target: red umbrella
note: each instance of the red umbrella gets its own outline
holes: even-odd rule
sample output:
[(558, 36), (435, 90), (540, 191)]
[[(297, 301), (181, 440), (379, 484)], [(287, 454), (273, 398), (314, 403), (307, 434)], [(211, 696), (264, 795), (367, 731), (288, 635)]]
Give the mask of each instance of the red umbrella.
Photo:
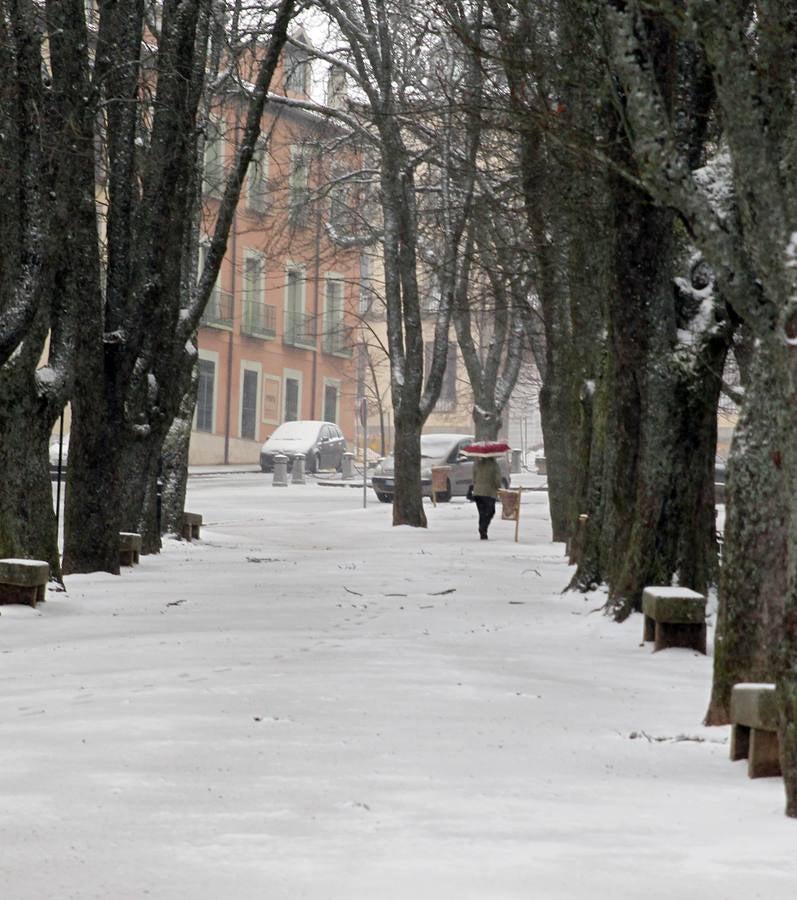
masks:
[(485, 441), (478, 442), (468, 445), (463, 448), (462, 452), (470, 456), (486, 458), (489, 457), (499, 457), (503, 455), (511, 449), (509, 445), (505, 442), (497, 441)]

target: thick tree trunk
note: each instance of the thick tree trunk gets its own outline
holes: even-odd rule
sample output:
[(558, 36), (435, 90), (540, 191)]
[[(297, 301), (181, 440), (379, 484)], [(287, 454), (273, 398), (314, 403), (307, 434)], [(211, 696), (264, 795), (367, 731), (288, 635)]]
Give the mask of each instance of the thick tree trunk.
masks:
[(715, 473), (718, 405), (722, 388), (721, 376), (732, 338), (732, 324), (727, 320), (715, 328), (692, 360), (679, 366), (674, 402), (676, 420), (674, 424), (675, 432), (674, 476), (672, 484), (673, 512), (671, 537), (678, 582), (704, 594), (718, 582), (719, 572), (715, 496)]
[[(0, 71), (5, 88), (0, 104), (0, 230), (4, 255), (0, 268), (0, 432), (0, 554), (48, 560), (53, 577), (60, 578), (61, 571), (49, 468), (48, 439), (71, 391), (76, 324), (92, 313), (91, 304), (99, 278), (93, 151), (93, 110), (89, 102), (86, 32), (79, 0), (67, 0), (59, 4), (47, 4), (44, 24), (39, 6), (23, 5), (12, 14), (6, 9), (0, 29)], [(42, 32), (45, 23), (48, 31), (47, 49), (49, 69), (46, 91), (43, 85)]]
[(602, 401), (609, 404), (602, 422), (609, 429), (603, 446), (606, 483), (598, 494), (605, 521), (590, 523), (593, 538), (609, 548), (605, 556), (592, 550), (585, 562), (590, 569), (577, 575), (578, 583), (594, 583), (600, 576), (609, 583), (608, 607), (618, 621), (640, 606), (642, 589), (649, 584), (670, 585), (673, 581), (703, 592), (716, 579), (716, 547), (713, 498), (713, 472), (716, 441), (716, 412), (722, 367), (730, 338), (728, 323), (715, 322), (710, 338), (701, 329), (703, 305), (713, 297), (690, 286), (682, 298), (673, 287), (674, 255), (672, 213), (654, 206), (648, 197), (626, 182), (614, 180), (616, 289), (610, 293), (608, 374)]
[(609, 527), (609, 518), (606, 514), (606, 487), (608, 483), (607, 448), (613, 430), (610, 424), (611, 408), (608, 399), (610, 390), (606, 378), (600, 378), (597, 389), (586, 391), (582, 401), (581, 434), (576, 464), (580, 469), (574, 497), (577, 506), (573, 511), (576, 518), (573, 531), (575, 546), (570, 545), (570, 561), (577, 567), (570, 584), (571, 589), (593, 590), (605, 580), (607, 548), (613, 543)]
[(567, 542), (570, 532), (571, 466), (572, 438), (576, 431), (571, 418), (570, 388), (564, 368), (557, 359), (556, 365), (549, 361), (544, 382), (539, 395), (541, 423), (546, 464), (549, 508), (552, 531), (552, 541), (557, 542)]
[(734, 433), (729, 460), (723, 557), (719, 589), (719, 605), (714, 648), (714, 677), (706, 724), (728, 724), (731, 687), (740, 681), (771, 682), (776, 676), (785, 598), (788, 584), (790, 492), (784, 489), (785, 417), (792, 401), (775, 361), (776, 354), (761, 341), (752, 364), (740, 418)]
[(171, 426), (163, 444), (162, 457), (162, 483), (161, 534), (180, 534), (182, 529), (182, 520), (185, 504), (188, 476), (188, 466), (189, 448), (193, 416), (196, 402), (198, 383), (196, 369), (194, 371), (190, 386), (183, 398), (180, 409)]
[(397, 413), (395, 421), (395, 442), (394, 446), (395, 476), (396, 485), (402, 484), (403, 490), (394, 492), (393, 525), (410, 525), (416, 527), (427, 527), (427, 522), (420, 490), (421, 486), (420, 434), (423, 422), (416, 410), (410, 410), (408, 414)]
[(60, 580), (61, 570), (49, 467), (48, 445), (52, 424), (50, 417), (42, 415), (30, 372), (11, 362), (0, 370), (0, 393), (6, 400), (0, 407), (0, 477), (0, 557), (32, 558), (47, 561), (50, 565), (51, 577)]
[(64, 517), (64, 549), (63, 566), (65, 574), (99, 571), (119, 574), (119, 532), (123, 530), (125, 493), (123, 480), (131, 475), (125, 471), (122, 437), (126, 424), (123, 417), (108, 417), (103, 407), (97, 407), (93, 397), (79, 390), (72, 404), (73, 417), (70, 432), (70, 453)]
[(475, 428), (475, 437), (477, 441), (495, 441), (498, 437), (502, 424), (501, 412), (496, 408), (494, 397), (485, 394), (477, 397), (472, 414)]
[(163, 441), (159, 431), (135, 442), (131, 449), (132, 464), (137, 476), (128, 482), (125, 503), (125, 529), (140, 533), (142, 537), (142, 554), (150, 554), (159, 553), (161, 549), (161, 531), (159, 525), (159, 499), (158, 484), (162, 468), (161, 459)]

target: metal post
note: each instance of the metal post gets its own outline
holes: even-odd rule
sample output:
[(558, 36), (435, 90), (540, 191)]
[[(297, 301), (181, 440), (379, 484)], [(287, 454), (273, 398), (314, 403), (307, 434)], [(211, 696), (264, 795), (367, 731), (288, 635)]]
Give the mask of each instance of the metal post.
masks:
[(163, 466), (163, 458), (161, 454), (158, 463), (158, 470), (156, 484), (156, 511), (157, 531), (159, 538), (162, 534), (162, 514)]
[(366, 508), (367, 504), (367, 425), (368, 409), (366, 397), (362, 396), (360, 403), (359, 415), (363, 431), (363, 508)]
[(58, 535), (60, 520), (61, 477), (62, 471), (63, 436), (64, 424), (64, 416), (63, 411), (60, 418), (59, 435), (59, 446), (57, 470), (56, 476), (57, 480), (56, 513), (56, 538)]

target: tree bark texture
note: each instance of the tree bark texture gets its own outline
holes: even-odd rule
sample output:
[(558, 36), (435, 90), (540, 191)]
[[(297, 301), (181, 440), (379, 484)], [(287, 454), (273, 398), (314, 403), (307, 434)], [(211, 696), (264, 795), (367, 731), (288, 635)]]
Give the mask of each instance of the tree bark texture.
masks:
[[(49, 471), (48, 438), (72, 388), (76, 330), (97, 296), (99, 260), (94, 201), (93, 106), (88, 102), (87, 39), (80, 0), (66, 0), (62, 4), (46, 3), (46, 10), (30, 5), (3, 12), (0, 28), (0, 67), (3, 84), (14, 87), (0, 98), (0, 131), (4, 136), (0, 157), (0, 226), (4, 249), (0, 270), (0, 382), (0, 421), (0, 450), (4, 483), (0, 493), (0, 554), (46, 559), (55, 578), (60, 578), (60, 563)], [(50, 76), (43, 81), (42, 43), (47, 32)], [(11, 34), (5, 32), (5, 21), (11, 22)], [(3, 347), (13, 352), (6, 358)]]
[[(205, 75), (209, 4), (166, 0), (157, 54), (154, 111), (150, 122), (136, 101), (145, 76), (140, 66), (141, 5), (102, 6), (96, 63), (100, 70), (111, 59), (124, 59), (126, 64), (112, 67), (103, 83), (109, 114), (109, 155), (108, 274), (104, 319), (90, 325), (82, 337), (78, 390), (73, 407), (74, 446), (66, 522), (64, 565), (66, 571), (118, 570), (118, 530), (141, 531), (145, 551), (156, 552), (160, 546), (154, 499), (163, 441), (178, 411), (195, 358), (191, 343), (220, 266), (241, 186), (259, 134), (264, 106), (295, 5), (291, 0), (279, 3), (271, 39), (258, 65), (243, 136), (221, 201), (205, 268), (186, 306), (186, 248), (190, 248), (197, 184), (197, 116)], [(148, 128), (147, 152), (139, 153), (139, 129)]]
[(49, 469), (48, 444), (53, 422), (51, 415), (43, 416), (34, 375), (38, 354), (44, 347), (44, 329), (39, 328), (38, 342), (29, 333), (24, 354), (0, 369), (0, 392), (5, 400), (0, 406), (0, 470), (4, 473), (0, 483), (0, 558), (32, 558), (46, 561), (50, 564), (51, 577), (60, 580), (60, 559)]
[(190, 385), (183, 397), (179, 411), (173, 422), (163, 443), (162, 454), (162, 493), (161, 532), (165, 534), (181, 534), (188, 475), (188, 460), (191, 431), (198, 386), (198, 375), (195, 366)]
[(786, 412), (791, 401), (771, 350), (762, 345), (754, 360), (740, 417), (734, 432), (729, 461), (722, 565), (719, 589), (719, 608), (715, 635), (712, 692), (705, 723), (712, 725), (723, 725), (729, 722), (731, 688), (738, 682), (771, 682), (776, 678), (785, 600), (787, 595), (790, 548), (790, 519), (792, 502), (785, 485), (783, 440)]
[(421, 492), (421, 470), (420, 439), (422, 420), (415, 409), (407, 408), (396, 413), (395, 419), (394, 456), (396, 485), (401, 480), (406, 489), (395, 492), (393, 506), (393, 525), (410, 525), (416, 527), (426, 527), (427, 523)]

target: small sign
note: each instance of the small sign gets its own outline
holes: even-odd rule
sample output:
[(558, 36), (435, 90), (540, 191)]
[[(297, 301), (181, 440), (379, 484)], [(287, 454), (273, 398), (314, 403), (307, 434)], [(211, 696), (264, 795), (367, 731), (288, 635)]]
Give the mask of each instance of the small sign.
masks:
[(451, 466), (431, 467), (431, 494), (433, 505), (437, 505), (437, 494), (447, 495), (449, 491), (448, 477), (451, 470)]
[(499, 496), (501, 503), (501, 516), (503, 520), (511, 520), (515, 521), (515, 542), (518, 542), (518, 534), (520, 514), (520, 505), (521, 491), (501, 489), (499, 492)]

